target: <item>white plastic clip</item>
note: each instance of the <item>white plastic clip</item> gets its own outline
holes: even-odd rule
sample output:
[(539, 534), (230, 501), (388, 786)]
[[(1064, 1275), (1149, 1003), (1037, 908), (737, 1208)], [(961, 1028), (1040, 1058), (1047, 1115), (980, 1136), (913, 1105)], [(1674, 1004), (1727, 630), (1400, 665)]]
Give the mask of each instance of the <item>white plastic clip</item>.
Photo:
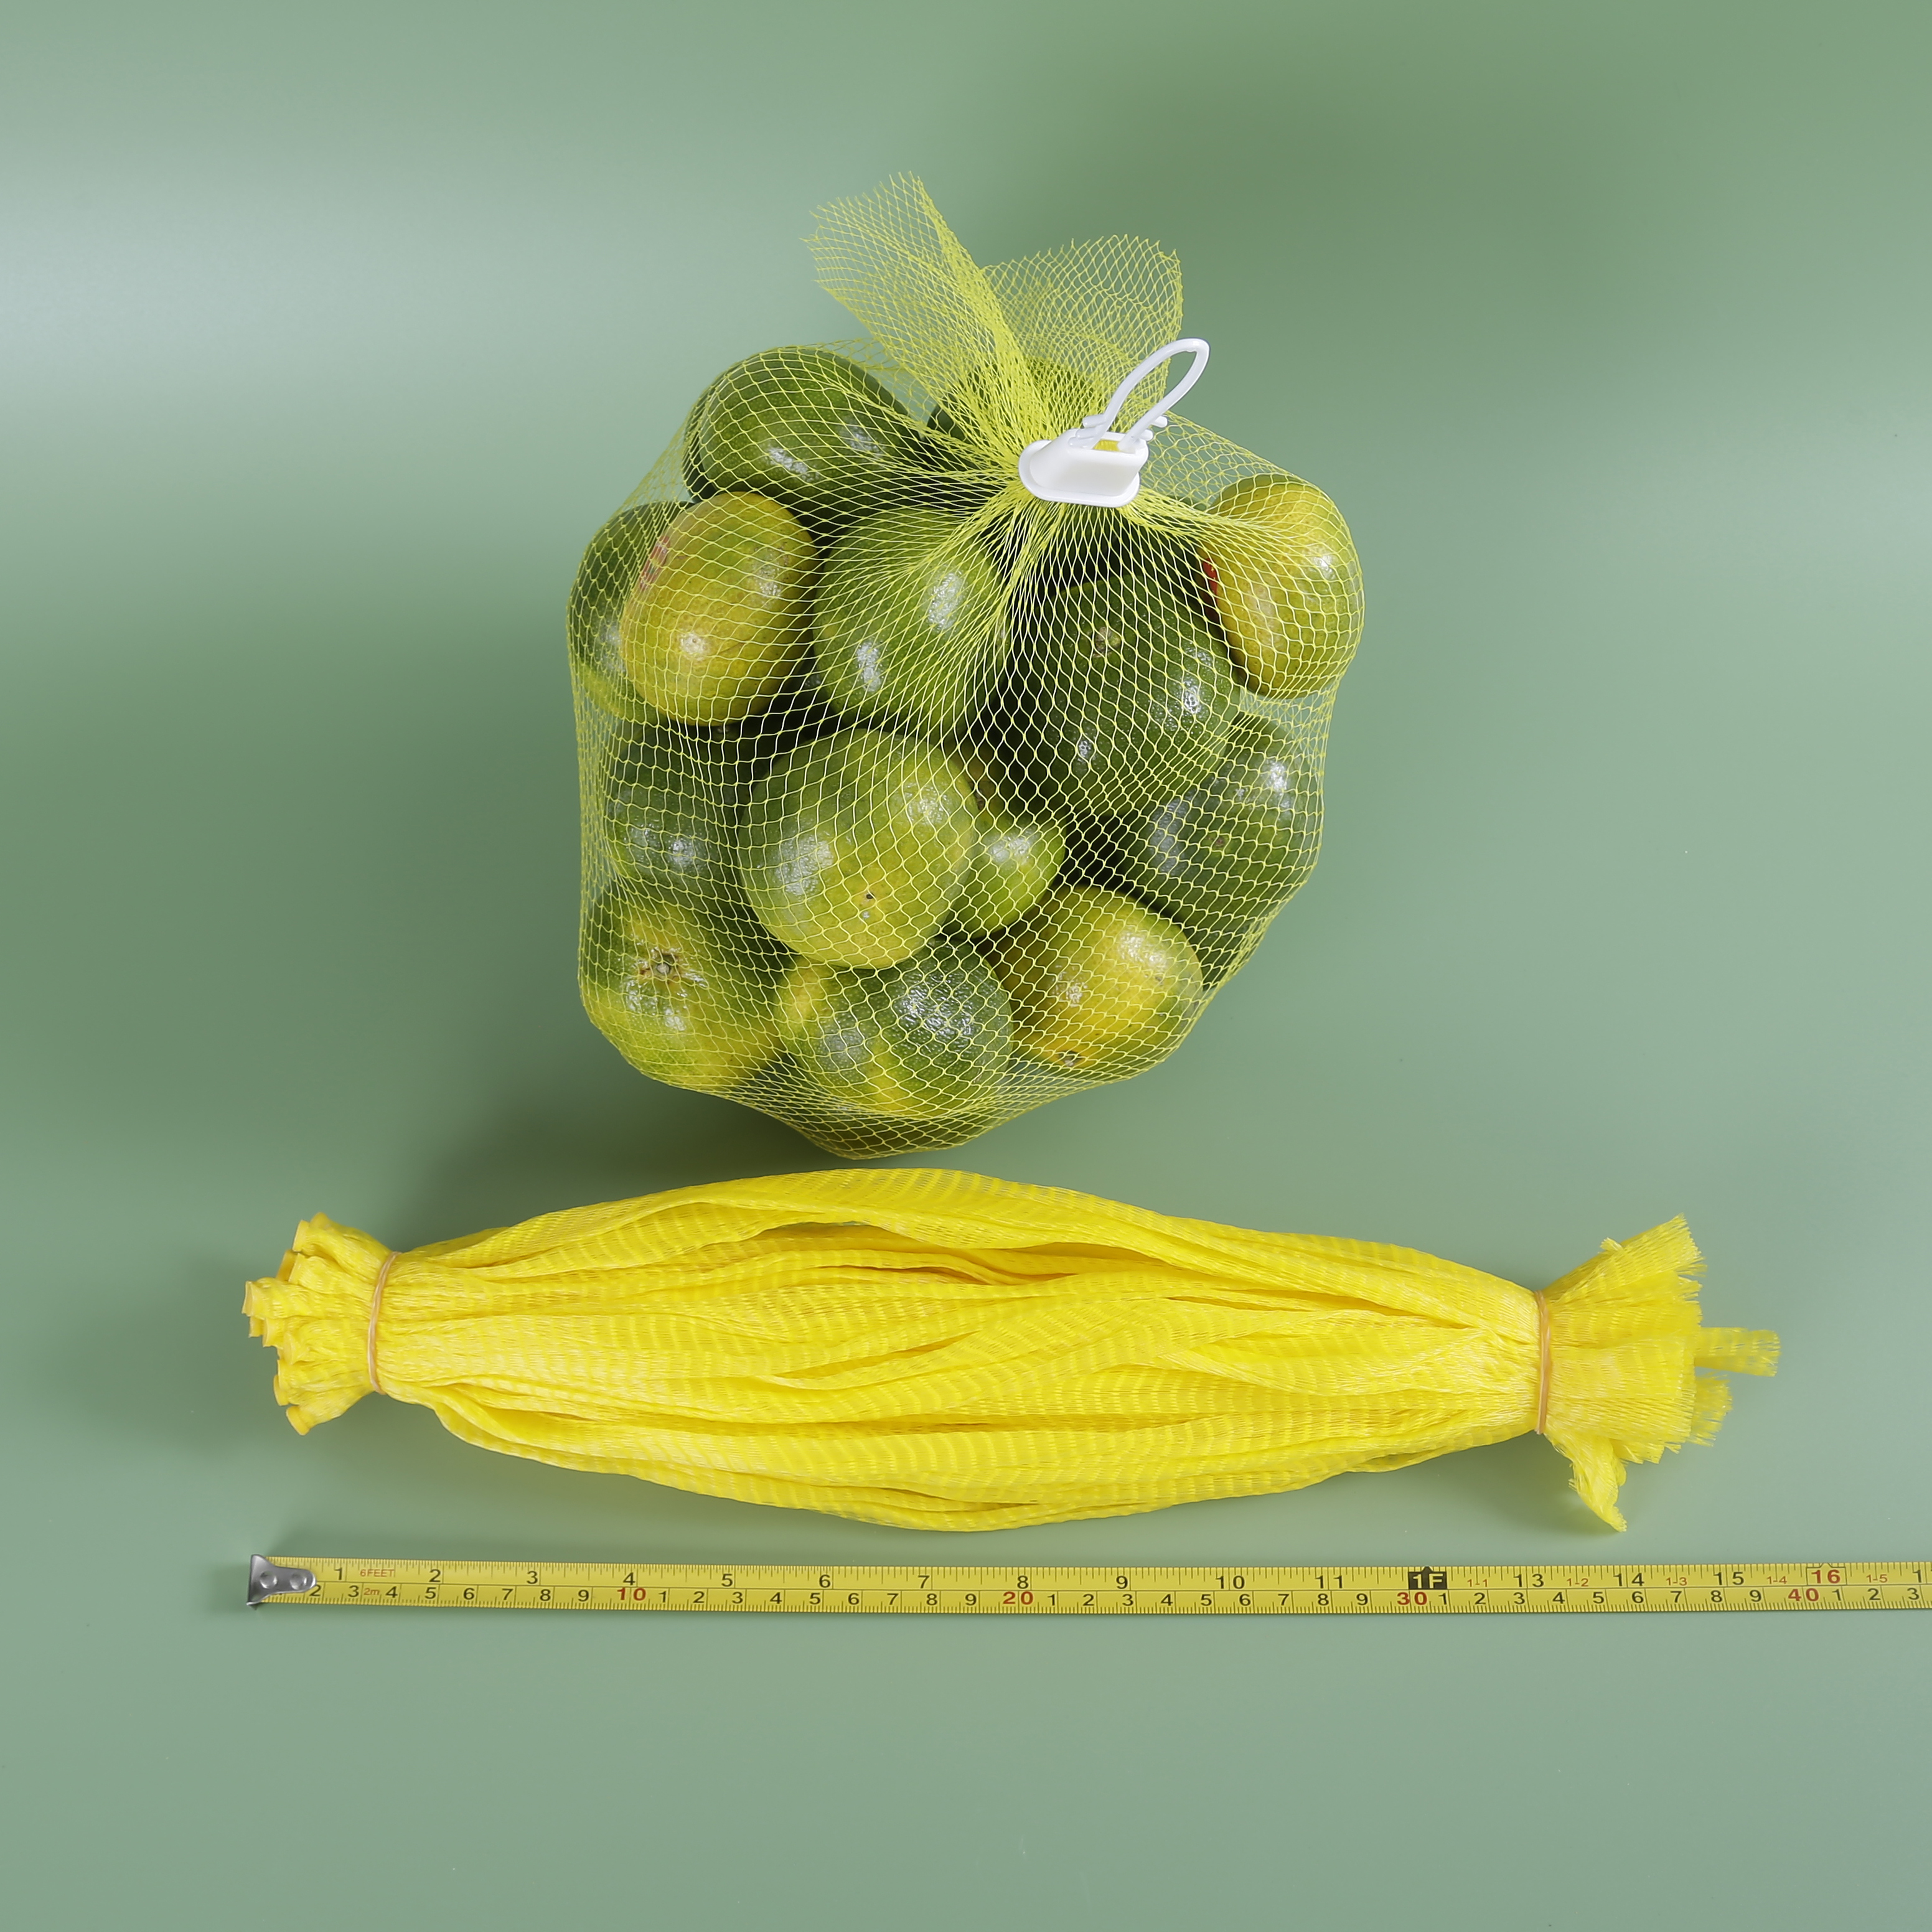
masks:
[[(1151, 434), (1168, 424), (1166, 410), (1180, 400), (1201, 377), (1209, 356), (1209, 344), (1198, 338), (1172, 341), (1143, 360), (1119, 384), (1105, 410), (1051, 440), (1030, 443), (1018, 458), (1018, 474), (1029, 493), (1044, 501), (1117, 508), (1130, 502), (1138, 493)], [(1168, 358), (1185, 351), (1194, 358), (1180, 382), (1129, 430), (1116, 433), (1112, 426), (1137, 385)]]

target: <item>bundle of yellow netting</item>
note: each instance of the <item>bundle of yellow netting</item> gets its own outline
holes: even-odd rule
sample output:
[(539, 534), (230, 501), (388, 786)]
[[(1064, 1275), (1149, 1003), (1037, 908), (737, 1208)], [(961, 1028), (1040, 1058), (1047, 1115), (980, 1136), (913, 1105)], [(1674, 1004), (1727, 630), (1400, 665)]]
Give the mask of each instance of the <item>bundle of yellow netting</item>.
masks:
[(1204, 364), (1208, 344), (1182, 335), (1179, 265), (1150, 242), (1112, 237), (982, 269), (914, 181), (824, 209), (813, 244), (822, 282), (869, 332), (862, 340), (768, 349), (726, 368), (698, 398), (674, 443), (589, 544), (569, 603), (584, 804), (583, 998), (594, 1022), (640, 1070), (770, 1112), (832, 1151), (857, 1157), (950, 1146), (1052, 1097), (1137, 1073), (1171, 1052), (1313, 866), (1320, 833), (1322, 758), (1334, 692), (1362, 628), (1361, 576), (1347, 526), (1322, 490), (1172, 411)]
[(574, 1468), (632, 1474), (688, 1490), (921, 1528), (985, 1529), (1138, 1512), (1193, 1500), (1292, 1490), (1344, 1472), (1384, 1470), (1540, 1430), (1569, 1458), (1584, 1502), (1615, 1527), (1624, 1464), (1711, 1437), (1729, 1406), (1729, 1384), (1700, 1369), (1773, 1372), (1774, 1334), (1701, 1327), (1694, 1276), (1702, 1262), (1681, 1220), (1603, 1251), (1539, 1294), (1483, 1273), (1399, 1247), (1238, 1229), (1169, 1217), (1072, 1192), (938, 1170), (817, 1173), (707, 1185), (539, 1217), (515, 1227), (401, 1252), (320, 1216), (302, 1225), (276, 1276), (248, 1285), (251, 1329), (280, 1354), (276, 1391), (298, 1432), (339, 1414), (371, 1390), (428, 1408), (470, 1443)]

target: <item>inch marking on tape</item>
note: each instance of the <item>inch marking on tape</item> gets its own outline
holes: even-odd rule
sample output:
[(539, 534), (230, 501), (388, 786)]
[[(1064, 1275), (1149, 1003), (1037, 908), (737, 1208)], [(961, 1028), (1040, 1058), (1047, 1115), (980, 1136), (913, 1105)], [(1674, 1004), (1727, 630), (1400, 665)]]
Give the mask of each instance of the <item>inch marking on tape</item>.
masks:
[(1815, 1611), (1932, 1609), (1932, 1560), (1771, 1562), (1302, 1567), (1048, 1567), (550, 1562), (257, 1556), (251, 1561), (247, 1601), (251, 1605), (739, 1613), (1088, 1616), (1400, 1615)]

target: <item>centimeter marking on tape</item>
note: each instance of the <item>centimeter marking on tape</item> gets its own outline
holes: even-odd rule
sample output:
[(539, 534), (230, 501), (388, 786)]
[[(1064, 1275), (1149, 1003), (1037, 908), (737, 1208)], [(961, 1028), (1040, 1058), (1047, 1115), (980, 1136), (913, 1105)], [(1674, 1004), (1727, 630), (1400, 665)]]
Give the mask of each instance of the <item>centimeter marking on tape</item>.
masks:
[(256, 1556), (251, 1562), (247, 1602), (252, 1605), (666, 1612), (1040, 1616), (1396, 1615), (1817, 1611), (1932, 1608), (1932, 1561), (1596, 1564), (1199, 1568), (634, 1564)]

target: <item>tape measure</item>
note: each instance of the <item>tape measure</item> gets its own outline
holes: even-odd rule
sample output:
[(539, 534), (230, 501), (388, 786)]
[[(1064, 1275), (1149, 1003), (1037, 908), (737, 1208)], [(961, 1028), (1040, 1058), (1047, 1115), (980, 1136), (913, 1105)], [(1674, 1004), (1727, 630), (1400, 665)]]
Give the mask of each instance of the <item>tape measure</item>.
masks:
[(1932, 1608), (1932, 1561), (1879, 1562), (1309, 1567), (981, 1567), (476, 1562), (258, 1556), (251, 1560), (247, 1600), (250, 1605), (664, 1612), (1037, 1616), (1386, 1615), (1816, 1611)]

